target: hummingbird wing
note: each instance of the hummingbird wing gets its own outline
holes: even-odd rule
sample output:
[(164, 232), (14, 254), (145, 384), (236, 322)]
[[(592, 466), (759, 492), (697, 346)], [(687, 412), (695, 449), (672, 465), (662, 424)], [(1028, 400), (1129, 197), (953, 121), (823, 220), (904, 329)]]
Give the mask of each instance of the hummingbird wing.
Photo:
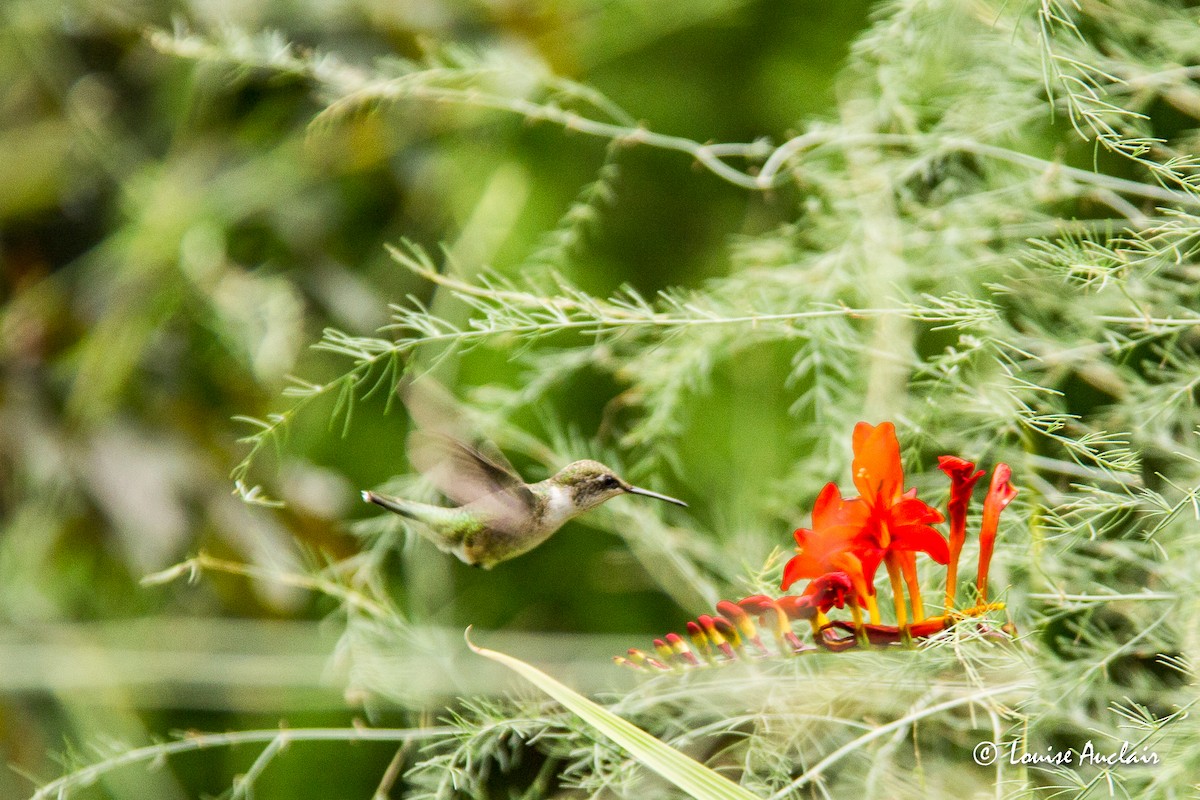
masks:
[(408, 457), (413, 466), (430, 480), (439, 491), (460, 505), (470, 505), (486, 517), (489, 525), (504, 531), (519, 531), (527, 525), (535, 506), (535, 498), (524, 481), (496, 446), (485, 439), (468, 435), (468, 426), (463, 422), (457, 401), (442, 387), (431, 379), (424, 378), (407, 383), (402, 390), (403, 399), (416, 426), (408, 437)]
[(439, 491), (458, 504), (469, 505), (486, 517), (490, 527), (516, 533), (526, 526), (534, 511), (535, 499), (529, 488), (505, 461), (500, 463), (469, 444), (441, 434), (417, 431), (409, 435), (408, 459)]

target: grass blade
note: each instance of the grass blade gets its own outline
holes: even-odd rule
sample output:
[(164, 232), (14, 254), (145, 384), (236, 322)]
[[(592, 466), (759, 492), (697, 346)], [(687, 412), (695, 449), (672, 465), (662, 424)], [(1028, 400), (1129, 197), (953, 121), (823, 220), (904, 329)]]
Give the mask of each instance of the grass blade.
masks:
[(467, 644), (476, 653), (506, 666), (526, 679), (627, 751), (640, 762), (697, 800), (760, 800), (755, 795), (732, 781), (668, 745), (637, 726), (616, 715), (534, 667), (512, 656), (477, 646), (470, 641), (468, 627)]

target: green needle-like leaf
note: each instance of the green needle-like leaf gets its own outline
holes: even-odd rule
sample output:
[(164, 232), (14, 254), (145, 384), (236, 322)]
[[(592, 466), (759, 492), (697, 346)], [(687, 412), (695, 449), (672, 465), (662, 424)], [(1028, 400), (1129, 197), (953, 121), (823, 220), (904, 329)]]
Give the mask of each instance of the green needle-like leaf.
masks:
[(755, 795), (732, 781), (668, 745), (644, 730), (609, 711), (534, 667), (512, 656), (477, 646), (470, 641), (468, 627), (467, 644), (476, 653), (503, 664), (524, 677), (593, 727), (625, 749), (640, 762), (697, 800), (760, 800)]

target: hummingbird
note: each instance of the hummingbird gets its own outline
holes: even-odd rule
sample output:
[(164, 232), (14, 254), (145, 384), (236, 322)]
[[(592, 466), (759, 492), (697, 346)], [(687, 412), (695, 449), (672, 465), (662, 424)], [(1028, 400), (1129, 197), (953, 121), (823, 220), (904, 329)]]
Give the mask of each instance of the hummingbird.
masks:
[(434, 395), (430, 388), (421, 388), (417, 402), (408, 393), (404, 399), (415, 422), (433, 430), (417, 428), (408, 438), (408, 459), (441, 493), (459, 505), (448, 508), (363, 490), (363, 500), (418, 522), (418, 529), (440, 549), (470, 565), (486, 569), (536, 548), (574, 517), (622, 494), (640, 495), (687, 507), (681, 500), (629, 484), (607, 466), (595, 460), (579, 460), (569, 464), (547, 480), (527, 484), (498, 449), (486, 440), (472, 445), (433, 407), (446, 405), (429, 401)]

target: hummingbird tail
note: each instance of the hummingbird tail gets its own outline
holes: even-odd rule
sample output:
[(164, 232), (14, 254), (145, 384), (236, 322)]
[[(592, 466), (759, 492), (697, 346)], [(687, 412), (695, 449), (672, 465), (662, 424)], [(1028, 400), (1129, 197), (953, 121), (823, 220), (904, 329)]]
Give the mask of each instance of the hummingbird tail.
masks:
[(436, 506), (368, 491), (362, 491), (364, 501), (375, 504), (402, 517), (416, 521), (415, 531), (429, 540), (442, 551), (452, 553), (468, 563), (473, 563), (462, 550), (462, 541), (468, 530), (478, 528), (479, 524), (475, 518), (459, 509)]
[(396, 514), (412, 519), (418, 519), (418, 516), (415, 514), (406, 501), (370, 491), (363, 491), (362, 496), (364, 501), (375, 504)]

